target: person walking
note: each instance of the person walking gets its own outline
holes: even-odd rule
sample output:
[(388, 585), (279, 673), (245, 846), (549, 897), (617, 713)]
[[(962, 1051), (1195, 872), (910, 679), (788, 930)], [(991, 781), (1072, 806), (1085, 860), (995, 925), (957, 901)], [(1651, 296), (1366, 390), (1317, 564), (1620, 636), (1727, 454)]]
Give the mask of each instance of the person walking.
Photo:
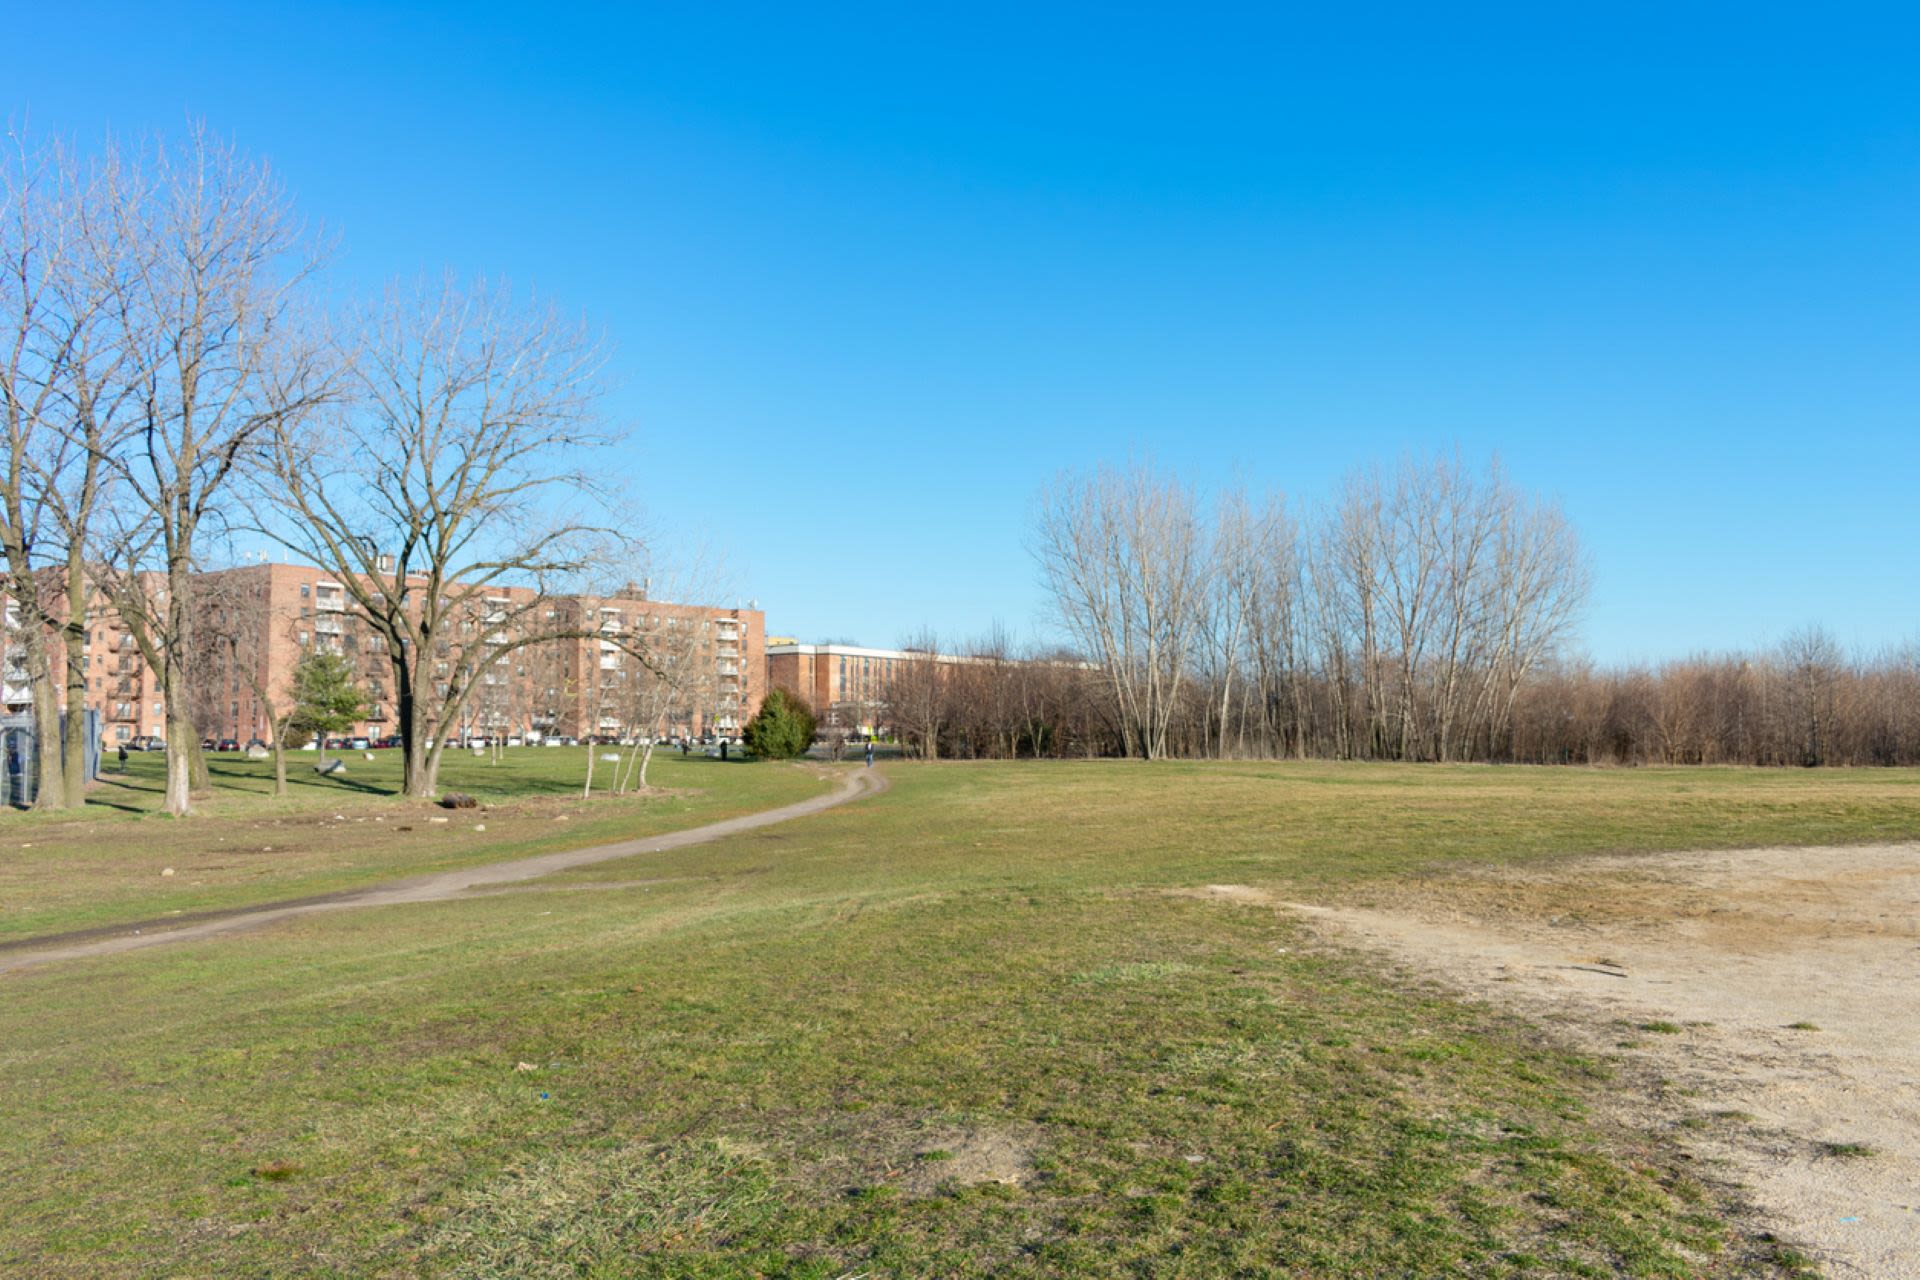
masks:
[(874, 761), (874, 743), (870, 738), (865, 745), (865, 764), (867, 768), (872, 768)]

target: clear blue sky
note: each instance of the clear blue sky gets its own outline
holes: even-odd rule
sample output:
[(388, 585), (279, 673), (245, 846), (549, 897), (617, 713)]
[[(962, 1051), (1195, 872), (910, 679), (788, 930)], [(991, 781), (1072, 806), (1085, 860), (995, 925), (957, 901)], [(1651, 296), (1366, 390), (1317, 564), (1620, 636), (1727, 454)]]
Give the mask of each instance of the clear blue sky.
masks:
[(1812, 619), (1865, 646), (1920, 634), (1920, 73), (1920, 20), (1898, 8), (1526, 6), (1447, 15), (1355, 6), (1245, 9), (892, 5), (809, 15), (804, 7), (503, 5), (9, 5), (0, 46), (4, 110), (46, 132), (175, 129), (191, 112), (265, 157), (344, 242), (343, 275), (368, 282), (447, 267), (534, 284), (603, 327), (617, 348), (615, 415), (635, 428), (618, 468), (661, 525), (707, 523), (742, 597), (759, 598), (775, 631), (891, 644), (925, 623), (951, 634), (1034, 625), (1042, 601), (1023, 545), (1033, 491), (1058, 469), (1147, 451), (1197, 483), (1277, 487), (1312, 503), (1350, 466), (1410, 449), (1500, 453), (1517, 481), (1560, 497), (1592, 548), (1598, 580), (1584, 641), (1603, 660), (1767, 642)]

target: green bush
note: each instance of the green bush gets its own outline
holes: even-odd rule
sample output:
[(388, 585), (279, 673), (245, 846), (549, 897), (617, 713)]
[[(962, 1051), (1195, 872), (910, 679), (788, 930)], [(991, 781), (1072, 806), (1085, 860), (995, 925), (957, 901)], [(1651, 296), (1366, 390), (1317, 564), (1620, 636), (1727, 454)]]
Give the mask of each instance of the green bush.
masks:
[(797, 695), (783, 688), (775, 688), (767, 696), (758, 712), (745, 728), (744, 737), (747, 747), (757, 758), (783, 760), (798, 757), (806, 751), (813, 740), (817, 721), (811, 707)]

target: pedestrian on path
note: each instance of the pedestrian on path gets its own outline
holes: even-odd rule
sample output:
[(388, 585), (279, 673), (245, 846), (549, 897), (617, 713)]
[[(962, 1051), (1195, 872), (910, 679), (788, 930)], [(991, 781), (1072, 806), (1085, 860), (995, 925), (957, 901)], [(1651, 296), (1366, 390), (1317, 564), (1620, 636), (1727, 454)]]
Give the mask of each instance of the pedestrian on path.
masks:
[(873, 742), (870, 738), (865, 745), (865, 763), (866, 767), (871, 768), (874, 762), (874, 746)]

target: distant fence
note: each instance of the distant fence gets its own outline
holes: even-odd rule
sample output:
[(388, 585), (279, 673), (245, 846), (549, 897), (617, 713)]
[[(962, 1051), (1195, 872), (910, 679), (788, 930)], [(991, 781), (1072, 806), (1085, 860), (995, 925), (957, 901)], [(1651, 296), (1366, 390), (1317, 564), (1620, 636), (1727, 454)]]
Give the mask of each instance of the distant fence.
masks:
[[(32, 804), (37, 795), (39, 741), (31, 716), (0, 717), (0, 761), (4, 761), (4, 769), (0, 771), (0, 807), (25, 807)], [(89, 709), (84, 712), (85, 760), (85, 776), (90, 780), (98, 777), (101, 763), (101, 741), (99, 712)], [(60, 744), (54, 743), (49, 748), (58, 751)], [(64, 713), (61, 719), (64, 734), (65, 718)]]

